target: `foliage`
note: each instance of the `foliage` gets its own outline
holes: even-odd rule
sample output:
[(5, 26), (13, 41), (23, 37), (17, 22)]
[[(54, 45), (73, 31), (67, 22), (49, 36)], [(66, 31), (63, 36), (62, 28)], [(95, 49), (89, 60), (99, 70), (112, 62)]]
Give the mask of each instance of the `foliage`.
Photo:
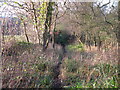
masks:
[(39, 81), (36, 82), (36, 84), (40, 85), (41, 88), (46, 88), (44, 87), (49, 88), (51, 87), (52, 77), (50, 76), (45, 75), (40, 77), (39, 76)]
[(64, 30), (59, 30), (61, 31), (57, 31), (53, 32), (55, 33), (55, 43), (60, 44), (65, 46), (66, 45), (73, 44), (71, 43), (75, 42), (75, 36), (70, 34), (70, 33)]
[[(90, 69), (94, 69), (93, 73), (92, 71), (90, 72), (92, 72), (90, 76), (87, 76), (86, 75), (86, 79), (78, 77), (71, 79), (70, 74), (68, 76), (67, 80), (71, 80), (67, 82), (75, 81), (77, 82), (72, 82), (70, 86), (67, 87), (74, 88), (118, 88), (118, 78), (117, 73), (118, 75), (118, 69), (116, 65), (104, 64), (98, 64), (98, 65), (91, 67), (88, 68)], [(84, 73), (81, 72), (82, 75), (80, 75), (81, 76), (84, 76)], [(89, 77), (90, 77), (90, 79), (88, 82), (87, 79)], [(77, 75), (73, 75), (74, 77), (78, 75), (79, 77), (79, 73)], [(85, 68), (81, 67), (82, 68), (81, 70)]]
[[(16, 13), (18, 17), (13, 20), (15, 22), (7, 23), (7, 17), (1, 18), (3, 23), (2, 27), (3, 35), (2, 39), (4, 43), (2, 43), (4, 47), (2, 54), (2, 58), (3, 88), (51, 88), (54, 81), (58, 84), (60, 78), (63, 87), (75, 89), (78, 88), (118, 88), (118, 68), (116, 64), (107, 64), (106, 60), (110, 61), (112, 58), (115, 62), (117, 55), (111, 55), (111, 53), (107, 53), (109, 49), (113, 49), (112, 51), (116, 49), (114, 45), (118, 46), (117, 37), (116, 39), (118, 26), (117, 23), (119, 23), (117, 19), (118, 15), (117, 14), (117, 6), (112, 6), (110, 11), (105, 11), (107, 6), (100, 7), (97, 3), (71, 3), (67, 2), (61, 5), (57, 3), (53, 2), (45, 2), (42, 0), (44, 2), (32, 2), (34, 1), (20, 3), (15, 1), (16, 2), (6, 2), (2, 4), (8, 4), (4, 6), (12, 6)], [(54, 31), (51, 29), (55, 29), (59, 30), (58, 27), (63, 29), (52, 33), (56, 33), (54, 39), (57, 44), (53, 50), (52, 45), (48, 45), (48, 49), (46, 51), (42, 50), (42, 47), (47, 45), (49, 41), (48, 33)], [(23, 35), (14, 35), (14, 28), (16, 31), (18, 27), (12, 28), (16, 25), (17, 26), (21, 23), (16, 21), (19, 17), (23, 22), (25, 27)], [(32, 39), (36, 40), (36, 38), (39, 39), (39, 44), (42, 42), (46, 44), (46, 45), (33, 44), (32, 40), (30, 38), (31, 43), (26, 42), (24, 34), (29, 36), (28, 39), (33, 34)], [(91, 47), (92, 51), (85, 49), (84, 45), (93, 46), (97, 46), (95, 47)], [(5, 34), (4, 30), (11, 30), (11, 35)], [(61, 52), (65, 47), (67, 44), (66, 53)], [(95, 50), (96, 47), (100, 48), (101, 47), (100, 51)], [(100, 60), (106, 63), (98, 63)], [(13, 42), (11, 46), (10, 41), (14, 41)], [(9, 9), (5, 9), (5, 11), (9, 11)], [(44, 30), (44, 35), (43, 33), (41, 30)], [(32, 33), (35, 29), (35, 33)], [(78, 41), (83, 43), (78, 43)], [(21, 25), (22, 27), (22, 22)], [(21, 29), (23, 28), (18, 28)]]

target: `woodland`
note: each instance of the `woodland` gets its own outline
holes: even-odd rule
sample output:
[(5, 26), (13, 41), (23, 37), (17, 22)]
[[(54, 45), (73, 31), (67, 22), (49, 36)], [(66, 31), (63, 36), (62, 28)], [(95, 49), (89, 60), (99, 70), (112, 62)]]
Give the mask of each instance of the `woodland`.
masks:
[(111, 0), (99, 0), (95, 2), (81, 2), (69, 0), (61, 1), (60, 2), (56, 1), (48, 0), (49, 1), (40, 0), (36, 1), (32, 0), (25, 1), (17, 0), (5, 0), (0, 2), (0, 37), (1, 35), (0, 42), (1, 60), (0, 64), (1, 70), (1, 78), (2, 88), (67, 88), (71, 89), (80, 88), (119, 88), (120, 83), (120, 69), (119, 71), (120, 51), (120, 2)]

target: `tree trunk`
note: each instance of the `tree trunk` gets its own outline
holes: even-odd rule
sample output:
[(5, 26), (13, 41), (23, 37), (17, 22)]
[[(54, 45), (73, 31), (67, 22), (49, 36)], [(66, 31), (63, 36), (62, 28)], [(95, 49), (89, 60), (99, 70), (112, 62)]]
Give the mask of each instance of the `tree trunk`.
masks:
[(25, 22), (23, 22), (24, 26), (25, 35), (28, 43), (29, 43), (29, 38), (27, 32), (26, 26)]
[(118, 23), (119, 21), (118, 25), (118, 29), (117, 36), (118, 46), (119, 52), (120, 50), (120, 2), (119, 0), (118, 7)]
[(51, 25), (52, 17), (52, 3), (54, 2), (49, 2), (47, 7), (47, 11), (45, 23), (45, 29), (43, 35), (43, 51), (47, 49), (49, 42), (49, 33), (51, 29)]
[(56, 3), (56, 13), (55, 17), (54, 28), (52, 32), (53, 33), (52, 36), (52, 43), (54, 49), (55, 47), (55, 33), (54, 33), (56, 29), (57, 20), (58, 14), (58, 5)]
[(5, 19), (4, 17), (2, 24), (1, 23), (2, 35), (2, 44), (5, 44), (5, 40), (4, 36), (5, 34)]
[[(120, 0), (118, 3), (118, 28), (117, 35), (118, 47), (118, 76), (119, 78), (120, 76)], [(120, 81), (119, 83), (120, 79), (120, 77), (118, 80), (118, 84), (119, 86), (117, 87), (120, 87)]]
[(37, 16), (35, 7), (33, 2), (30, 3), (32, 3), (32, 7), (34, 15), (35, 28), (37, 30), (37, 34), (39, 42), (40, 45), (40, 35), (38, 25)]
[(102, 46), (102, 42), (100, 38), (100, 35), (98, 35), (98, 50), (100, 51)]

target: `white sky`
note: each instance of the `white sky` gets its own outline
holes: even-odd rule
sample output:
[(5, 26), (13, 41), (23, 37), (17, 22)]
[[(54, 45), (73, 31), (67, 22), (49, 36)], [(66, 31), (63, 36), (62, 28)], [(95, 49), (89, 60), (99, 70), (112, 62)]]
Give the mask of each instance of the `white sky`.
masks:
[[(0, 0), (0, 18), (2, 16), (2, 17), (5, 17), (5, 15), (10, 17), (15, 17), (15, 14), (14, 14), (15, 13), (13, 9), (11, 6), (9, 6), (7, 4), (5, 4), (1, 6), (2, 3), (1, 3), (1, 0)], [(97, 2), (102, 2), (102, 4), (101, 5), (108, 3), (109, 2), (109, 0), (97, 0)], [(87, 2), (89, 2), (94, 0), (71, 0), (71, 3), (72, 1), (78, 1), (81, 2), (81, 1), (84, 1), (85, 2), (87, 1)], [(112, 2), (109, 4), (111, 6), (113, 4), (113, 2), (118, 2), (118, 0), (110, 0)], [(13, 1), (21, 2), (21, 1), (29, 1), (29, 0), (12, 0)], [(62, 1), (63, 2), (64, 0), (59, 0), (60, 3)], [(32, 0), (32, 1), (38, 1), (38, 0)], [(57, 0), (54, 1), (57, 1)], [(40, 1), (40, 0), (39, 0)], [(42, 1), (42, 0), (41, 0)]]

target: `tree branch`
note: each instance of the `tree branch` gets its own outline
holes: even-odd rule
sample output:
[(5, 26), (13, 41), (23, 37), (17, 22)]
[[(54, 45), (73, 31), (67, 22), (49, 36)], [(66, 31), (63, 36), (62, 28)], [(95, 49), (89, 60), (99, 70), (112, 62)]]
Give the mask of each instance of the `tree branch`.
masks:
[(104, 4), (101, 6), (99, 7), (102, 8), (105, 6), (106, 6), (111, 3), (110, 0), (109, 1), (109, 2), (105, 4)]

